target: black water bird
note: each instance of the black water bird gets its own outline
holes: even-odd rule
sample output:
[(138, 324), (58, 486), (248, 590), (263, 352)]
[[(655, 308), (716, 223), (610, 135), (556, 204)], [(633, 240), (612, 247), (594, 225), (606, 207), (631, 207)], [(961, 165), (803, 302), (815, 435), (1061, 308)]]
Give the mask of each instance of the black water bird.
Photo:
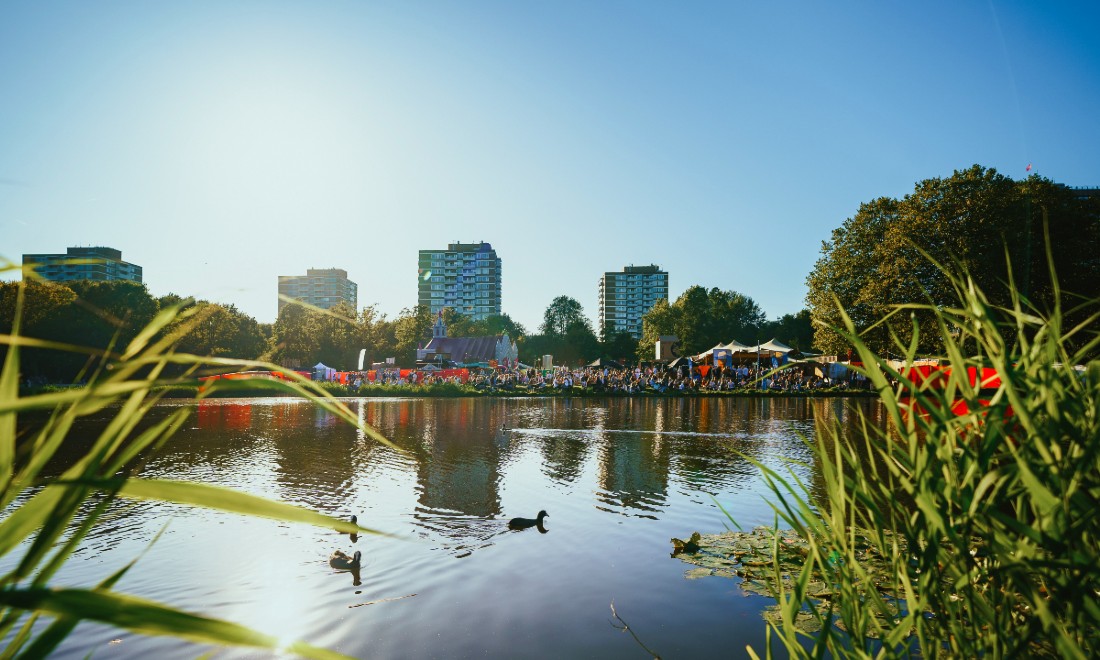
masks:
[(531, 527), (538, 526), (542, 531), (543, 525), (543, 519), (549, 516), (545, 510), (541, 510), (538, 514), (537, 519), (514, 518), (508, 522), (509, 529), (518, 530), (526, 529)]
[[(349, 533), (349, 537), (352, 543), (356, 543), (358, 539), (358, 533), (353, 531)], [(357, 525), (357, 515), (351, 515), (349, 519), (350, 523)]]
[(360, 567), (361, 557), (361, 551), (356, 551), (352, 557), (337, 549), (329, 558), (330, 567), (337, 570), (350, 571), (358, 571)]

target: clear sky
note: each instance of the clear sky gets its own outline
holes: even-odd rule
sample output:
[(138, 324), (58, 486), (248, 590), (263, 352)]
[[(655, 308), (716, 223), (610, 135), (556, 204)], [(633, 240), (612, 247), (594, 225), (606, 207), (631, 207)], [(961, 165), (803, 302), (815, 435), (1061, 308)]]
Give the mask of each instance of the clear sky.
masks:
[(830, 233), (870, 198), (906, 195), (917, 181), (978, 163), (1022, 179), (1027, 165), (1055, 181), (1077, 186), (1100, 186), (1100, 3), (1019, 1), (839, 2), (493, 1), (391, 2), (53, 1), (0, 3), (0, 257), (18, 263), (24, 253), (63, 253), (68, 246), (110, 245), (142, 269), (154, 296), (171, 292), (231, 304), (267, 323), (276, 319), (278, 275), (303, 275), (308, 268), (343, 267), (359, 285), (359, 306), (374, 304), (391, 318), (416, 303), (417, 251), (459, 242), (490, 241), (503, 261), (503, 311), (534, 332), (554, 296), (574, 296), (594, 319), (602, 272), (653, 263), (668, 271), (672, 300), (692, 284), (736, 290), (753, 298), (770, 318), (803, 309), (806, 277)]

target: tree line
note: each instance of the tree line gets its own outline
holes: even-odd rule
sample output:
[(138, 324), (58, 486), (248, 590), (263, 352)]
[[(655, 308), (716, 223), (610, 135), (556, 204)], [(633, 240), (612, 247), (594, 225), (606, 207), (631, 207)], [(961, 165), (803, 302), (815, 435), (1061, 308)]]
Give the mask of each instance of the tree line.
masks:
[[(86, 281), (62, 282), (27, 281), (20, 334), (54, 343), (54, 347), (29, 348), (22, 353), (21, 368), (24, 379), (57, 383), (74, 382), (93, 362), (87, 351), (58, 350), (61, 344), (104, 351), (123, 349), (163, 308), (180, 305), (202, 319), (178, 339), (178, 351), (200, 355), (270, 361), (292, 368), (306, 369), (319, 362), (341, 369), (357, 368), (360, 351), (366, 349), (365, 366), (393, 357), (399, 366), (414, 366), (417, 349), (428, 343), (436, 317), (425, 307), (406, 308), (392, 320), (371, 304), (357, 312), (345, 302), (324, 310), (300, 304), (286, 304), (273, 324), (260, 323), (232, 305), (188, 299), (174, 293), (154, 298), (143, 284), (126, 281)], [(622, 331), (598, 337), (578, 300), (562, 295), (552, 300), (536, 333), (531, 333), (504, 313), (476, 321), (449, 308), (442, 312), (449, 336), (481, 336), (506, 334), (518, 344), (521, 360), (534, 365), (542, 355), (551, 354), (556, 364), (577, 365), (601, 358), (628, 362), (653, 360), (653, 342), (658, 334), (682, 335), (684, 351), (698, 352), (735, 337), (776, 337), (794, 346), (809, 346), (808, 311), (767, 323), (758, 306), (749, 298), (731, 291), (706, 290), (693, 286), (671, 305), (664, 301), (647, 314), (641, 341)], [(0, 333), (12, 333), (18, 282), (0, 282)], [(178, 333), (183, 321), (176, 321), (162, 332)]]
[[(446, 308), (444, 318), (450, 336), (508, 335), (518, 344), (521, 360), (531, 365), (547, 353), (559, 364), (577, 365), (600, 358), (631, 362), (652, 361), (654, 346), (659, 336), (676, 335), (680, 355), (696, 354), (732, 339), (750, 343), (774, 338), (804, 352), (845, 353), (849, 342), (836, 329), (843, 326), (845, 314), (870, 346), (886, 353), (916, 338), (919, 353), (939, 351), (934, 314), (905, 306), (915, 304), (949, 305), (957, 299), (948, 274), (966, 273), (989, 297), (990, 309), (1013, 306), (1014, 296), (1040, 313), (1060, 305), (1067, 321), (1082, 328), (1071, 341), (1088, 342), (1096, 333), (1096, 322), (1078, 302), (1100, 298), (1100, 199), (1035, 175), (1017, 181), (976, 164), (947, 177), (922, 180), (902, 199), (882, 197), (866, 202), (822, 243), (821, 254), (807, 278), (806, 310), (769, 320), (752, 298), (732, 290), (691, 286), (674, 301), (660, 301), (643, 316), (640, 341), (625, 332), (596, 333), (578, 300), (562, 294), (551, 301), (537, 330), (531, 333), (504, 313), (477, 321)], [(416, 349), (428, 343), (435, 318), (425, 306), (408, 307), (391, 319), (371, 305), (358, 310), (344, 303), (326, 311), (299, 304), (286, 305), (273, 324), (260, 323), (234, 306), (172, 295), (153, 297), (144, 285), (126, 281), (76, 281), (61, 283), (28, 281), (21, 334), (46, 341), (101, 350), (122, 348), (166, 306), (183, 304), (203, 320), (178, 341), (179, 350), (200, 355), (266, 360), (299, 369), (321, 362), (340, 369), (355, 369), (362, 348), (369, 363), (391, 357), (401, 366), (414, 365)], [(89, 363), (88, 354), (38, 346), (23, 353), (22, 375), (54, 382), (72, 382)], [(11, 334), (19, 282), (0, 282), (0, 333)]]

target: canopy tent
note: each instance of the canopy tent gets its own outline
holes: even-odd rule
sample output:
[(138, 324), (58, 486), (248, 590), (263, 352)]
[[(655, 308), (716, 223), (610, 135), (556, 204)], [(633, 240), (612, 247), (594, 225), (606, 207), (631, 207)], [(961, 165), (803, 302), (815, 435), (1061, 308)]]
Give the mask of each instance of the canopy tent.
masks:
[(623, 367), (623, 365), (614, 360), (603, 360), (602, 358), (598, 358), (586, 366), (593, 367), (604, 367), (616, 369), (619, 369)]
[(735, 345), (738, 346), (744, 346), (734, 340), (727, 344), (718, 343), (712, 348), (697, 355), (692, 356), (692, 358), (695, 362), (702, 363), (709, 362), (712, 358), (715, 352), (727, 349), (731, 346)]
[(328, 381), (334, 378), (337, 370), (319, 362), (312, 369), (315, 380), (319, 380)]
[(754, 345), (749, 345), (733, 340), (725, 344), (719, 344), (709, 350), (691, 357), (698, 363), (709, 363), (716, 352), (726, 352), (730, 355), (742, 358), (749, 356), (771, 355), (775, 353), (787, 354), (795, 350), (773, 338), (765, 343)]
[(794, 349), (779, 342), (774, 338), (758, 347), (762, 350), (777, 352), (786, 354), (792, 352)]

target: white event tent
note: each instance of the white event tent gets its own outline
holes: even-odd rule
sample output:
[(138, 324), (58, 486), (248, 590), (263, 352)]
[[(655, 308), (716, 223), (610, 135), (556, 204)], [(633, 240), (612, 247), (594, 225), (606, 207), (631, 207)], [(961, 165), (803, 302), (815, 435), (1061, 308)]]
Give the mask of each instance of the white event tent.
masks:
[(716, 352), (720, 357), (726, 354), (731, 356), (748, 357), (776, 356), (777, 353), (784, 356), (795, 350), (773, 338), (767, 342), (755, 345), (749, 345), (733, 340), (725, 344), (719, 344), (709, 350), (691, 357), (697, 363), (709, 363), (714, 359)]

